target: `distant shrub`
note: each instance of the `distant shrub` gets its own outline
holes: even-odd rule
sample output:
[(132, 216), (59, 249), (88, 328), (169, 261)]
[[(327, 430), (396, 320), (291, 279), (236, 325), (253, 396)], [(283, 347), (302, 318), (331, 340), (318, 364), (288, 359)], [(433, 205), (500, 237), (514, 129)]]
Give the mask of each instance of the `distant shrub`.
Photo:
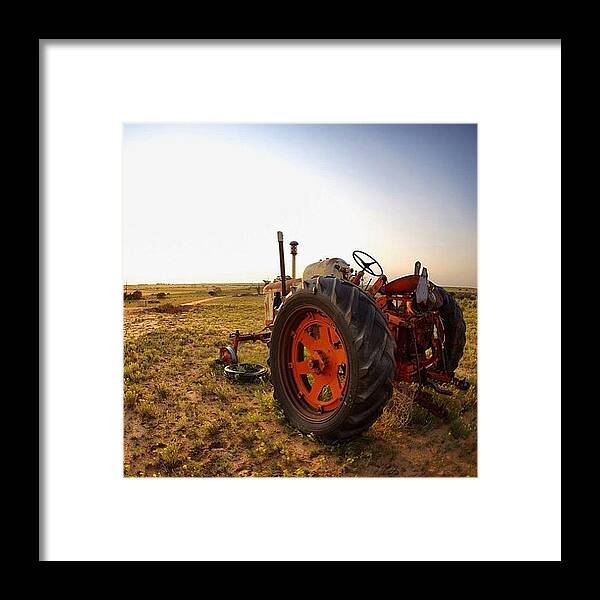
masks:
[(156, 296), (158, 299), (162, 299), (166, 298), (167, 294), (164, 292), (160, 292), (156, 294)]
[(141, 290), (135, 290), (134, 292), (130, 293), (124, 292), (124, 300), (127, 301), (133, 300), (137, 300), (142, 299), (143, 295)]

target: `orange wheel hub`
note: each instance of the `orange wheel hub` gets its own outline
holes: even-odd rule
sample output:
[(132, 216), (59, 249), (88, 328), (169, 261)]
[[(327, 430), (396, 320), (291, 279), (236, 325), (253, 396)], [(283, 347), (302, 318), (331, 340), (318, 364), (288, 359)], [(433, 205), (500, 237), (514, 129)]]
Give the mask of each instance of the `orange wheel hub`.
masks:
[(311, 407), (320, 412), (334, 411), (341, 403), (348, 378), (348, 357), (344, 343), (332, 320), (324, 314), (317, 312), (308, 312), (291, 334), (293, 338), (289, 365), (300, 397)]

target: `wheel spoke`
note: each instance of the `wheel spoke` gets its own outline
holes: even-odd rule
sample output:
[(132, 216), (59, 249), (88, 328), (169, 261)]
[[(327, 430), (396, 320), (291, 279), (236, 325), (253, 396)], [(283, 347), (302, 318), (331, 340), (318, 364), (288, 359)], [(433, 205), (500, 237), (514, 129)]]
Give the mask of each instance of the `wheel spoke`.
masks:
[(297, 338), (297, 342), (301, 343), (307, 350), (312, 350), (315, 345), (316, 340), (311, 336), (304, 329)]
[(332, 354), (333, 358), (333, 362), (335, 366), (337, 371), (340, 365), (347, 365), (347, 357), (346, 352), (342, 349), (344, 348), (340, 348), (335, 350)]
[(341, 341), (339, 336), (334, 328), (328, 325), (327, 330), (328, 338), (332, 345), (338, 344)]
[(292, 367), (298, 375), (306, 375), (311, 374), (311, 370), (308, 361), (301, 361), (303, 362), (299, 362), (293, 363), (293, 367)]
[(306, 398), (309, 403), (315, 407), (319, 405), (319, 401), (318, 399), (321, 392), (321, 387), (315, 384), (314, 383), (310, 391), (306, 393)]
[(341, 387), (338, 376), (336, 371), (334, 378), (333, 376), (329, 383), (332, 394), (332, 400), (338, 400), (341, 395), (342, 390)]

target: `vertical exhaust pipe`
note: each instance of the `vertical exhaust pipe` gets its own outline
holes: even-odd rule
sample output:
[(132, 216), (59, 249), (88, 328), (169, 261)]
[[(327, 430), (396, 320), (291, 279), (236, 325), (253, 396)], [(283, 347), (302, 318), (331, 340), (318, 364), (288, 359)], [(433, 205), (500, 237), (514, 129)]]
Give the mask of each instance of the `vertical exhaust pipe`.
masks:
[(292, 275), (291, 273), (292, 280), (296, 280), (296, 259), (298, 242), (296, 241), (291, 241), (290, 243), (292, 259)]
[(282, 300), (287, 294), (286, 286), (285, 263), (283, 244), (283, 233), (280, 231), (277, 232), (277, 237), (279, 249), (280, 269), (281, 282), (281, 286)]

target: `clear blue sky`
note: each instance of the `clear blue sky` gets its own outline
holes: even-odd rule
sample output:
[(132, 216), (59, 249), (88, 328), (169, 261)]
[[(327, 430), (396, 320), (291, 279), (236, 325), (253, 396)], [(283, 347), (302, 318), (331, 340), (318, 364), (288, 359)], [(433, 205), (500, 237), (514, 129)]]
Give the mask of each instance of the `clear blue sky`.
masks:
[(431, 279), (443, 285), (476, 285), (477, 209), (477, 125), (194, 125), (128, 124), (124, 126), (123, 172), (123, 209), (124, 279), (130, 282), (193, 282), (248, 281), (272, 278), (277, 272), (275, 232), (283, 229), (287, 241), (298, 239), (300, 266), (323, 257), (340, 256), (350, 262), (352, 249), (363, 249), (380, 259), (389, 277), (410, 273), (417, 258), (429, 268)]

